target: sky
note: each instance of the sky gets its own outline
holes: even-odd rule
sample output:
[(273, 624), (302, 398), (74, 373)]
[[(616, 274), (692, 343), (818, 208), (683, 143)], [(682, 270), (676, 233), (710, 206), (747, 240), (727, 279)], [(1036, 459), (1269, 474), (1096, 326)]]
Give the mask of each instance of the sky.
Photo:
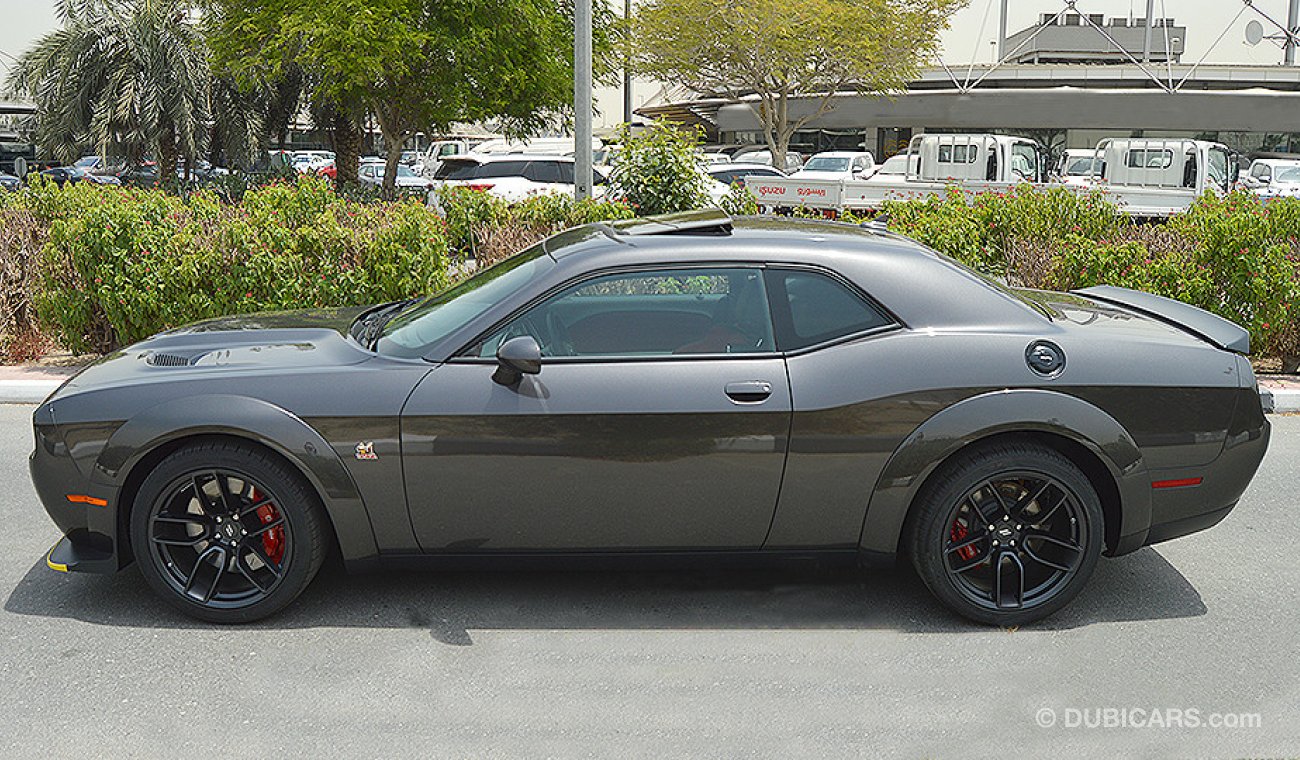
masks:
[[(1282, 50), (1267, 39), (1252, 47), (1244, 42), (1247, 20), (1258, 18), (1270, 35), (1275, 29), (1250, 9), (1238, 16), (1245, 6), (1242, 0), (1155, 0), (1155, 17), (1173, 17), (1176, 24), (1188, 27), (1183, 63), (1196, 63), (1204, 54), (1206, 63), (1278, 64), (1282, 59)], [(948, 30), (942, 37), (944, 60), (949, 66), (994, 60), (993, 50), (997, 35), (1000, 0), (969, 0), (967, 7), (953, 16)], [(1037, 25), (1041, 13), (1055, 13), (1066, 5), (1062, 0), (1009, 0), (1008, 34)], [(1104, 14), (1106, 18), (1125, 17), (1145, 18), (1146, 0), (1077, 0), (1076, 7), (1079, 13)], [(1254, 5), (1281, 23), (1286, 24), (1288, 0), (1254, 0)], [(1224, 38), (1214, 44), (1221, 33)]]
[(5, 74), (14, 61), (11, 56), (18, 56), (32, 44), (36, 39), (55, 28), (56, 24), (55, 7), (53, 0), (0, 0), (0, 75)]
[[(1155, 0), (1157, 16), (1171, 17), (1188, 27), (1184, 62), (1194, 63), (1209, 51), (1206, 62), (1272, 64), (1281, 62), (1281, 50), (1267, 40), (1252, 48), (1244, 43), (1244, 31), (1247, 20), (1257, 16), (1249, 10), (1234, 20), (1243, 7), (1242, 0)], [(1001, 0), (971, 0), (967, 7), (953, 16), (949, 29), (942, 37), (944, 60), (951, 66), (992, 60), (997, 30), (997, 15)], [(0, 0), (0, 72), (38, 37), (56, 27), (55, 0)], [(1035, 25), (1040, 13), (1053, 13), (1063, 7), (1063, 0), (1009, 0), (1008, 33)], [(1108, 16), (1145, 16), (1145, 0), (1077, 0), (1078, 11), (1085, 13), (1102, 13)], [(1254, 0), (1255, 5), (1281, 22), (1285, 23), (1287, 0)], [(1216, 46), (1215, 39), (1222, 32), (1225, 36)]]

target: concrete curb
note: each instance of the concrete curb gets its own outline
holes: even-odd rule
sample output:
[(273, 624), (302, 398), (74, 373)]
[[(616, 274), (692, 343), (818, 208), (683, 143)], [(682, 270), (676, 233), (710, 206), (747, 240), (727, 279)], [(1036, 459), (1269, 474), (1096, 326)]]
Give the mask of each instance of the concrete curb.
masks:
[(1261, 388), (1260, 392), (1265, 411), (1272, 413), (1293, 413), (1300, 412), (1300, 389), (1293, 389)]
[(61, 385), (64, 379), (10, 379), (0, 380), (0, 403), (15, 404), (36, 404), (42, 401)]

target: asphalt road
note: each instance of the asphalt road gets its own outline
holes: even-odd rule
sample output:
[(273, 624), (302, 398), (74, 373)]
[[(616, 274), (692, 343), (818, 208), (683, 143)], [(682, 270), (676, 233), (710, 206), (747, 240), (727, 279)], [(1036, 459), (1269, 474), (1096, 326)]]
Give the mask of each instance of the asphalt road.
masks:
[[(1300, 418), (1275, 416), (1273, 448), (1238, 510), (1213, 530), (1101, 564), (1090, 585), (1071, 607), (1045, 624), (1013, 631), (972, 627), (945, 613), (909, 573), (488, 573), (322, 576), (295, 606), (270, 621), (242, 628), (213, 628), (179, 617), (152, 597), (134, 568), (112, 577), (60, 574), (46, 568), (42, 555), (59, 535), (35, 499), (27, 474), (30, 406), (0, 406), (0, 737), (3, 757), (171, 757), (222, 752), (251, 757), (550, 757), (1279, 757), (1300, 755), (1300, 522), (1295, 495), (1300, 481)], [(1224, 721), (1254, 727), (1210, 727)]]

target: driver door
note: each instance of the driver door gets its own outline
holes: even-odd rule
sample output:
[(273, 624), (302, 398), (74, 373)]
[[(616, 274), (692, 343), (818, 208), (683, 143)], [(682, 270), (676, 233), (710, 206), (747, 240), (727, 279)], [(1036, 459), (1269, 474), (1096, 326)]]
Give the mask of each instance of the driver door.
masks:
[[(760, 548), (772, 521), (783, 468), (792, 408), (784, 361), (775, 351), (762, 273), (758, 267), (711, 267), (628, 272), (597, 277), (568, 287), (494, 330), (462, 355), (431, 371), (414, 391), (402, 415), (402, 441), (408, 502), (417, 538), (425, 551), (697, 549)], [(510, 387), (493, 382), (496, 348), (505, 340), (522, 335), (532, 336), (542, 348), (542, 370)]]

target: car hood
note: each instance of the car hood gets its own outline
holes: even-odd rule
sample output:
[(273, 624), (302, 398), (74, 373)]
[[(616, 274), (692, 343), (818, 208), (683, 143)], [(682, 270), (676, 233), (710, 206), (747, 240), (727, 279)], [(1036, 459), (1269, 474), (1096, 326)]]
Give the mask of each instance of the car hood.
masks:
[(367, 307), (260, 313), (226, 317), (199, 322), (164, 332), (107, 355), (75, 376), (57, 392), (56, 396), (119, 385), (177, 380), (197, 380), (212, 376), (237, 372), (286, 371), (348, 365), (363, 362), (372, 355), (348, 336), (348, 328)]

